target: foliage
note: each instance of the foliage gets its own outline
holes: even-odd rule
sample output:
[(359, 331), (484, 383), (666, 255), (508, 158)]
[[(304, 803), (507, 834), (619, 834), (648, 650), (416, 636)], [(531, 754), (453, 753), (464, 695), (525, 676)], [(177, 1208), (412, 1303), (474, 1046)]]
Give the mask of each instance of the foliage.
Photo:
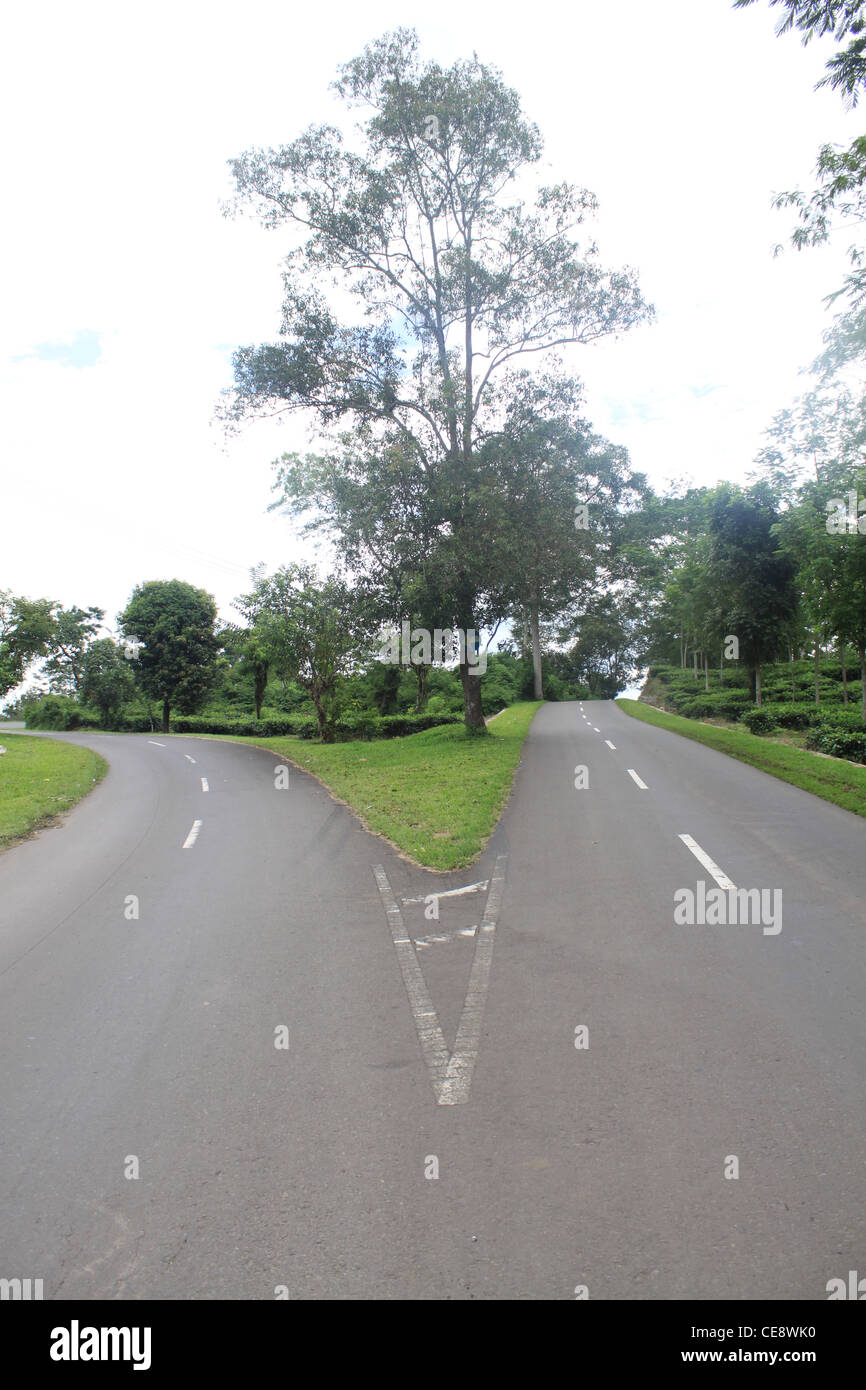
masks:
[(47, 652), (53, 629), (52, 604), (49, 600), (33, 600), (13, 595), (9, 590), (0, 590), (0, 698), (21, 683), (32, 661)]
[(215, 635), (216, 605), (211, 595), (181, 581), (150, 581), (137, 587), (119, 620), (123, 634), (142, 643), (135, 665), (137, 683), (145, 694), (162, 704), (162, 729), (168, 733), (171, 707), (175, 705), (182, 714), (193, 713), (203, 705), (216, 680), (218, 643)]

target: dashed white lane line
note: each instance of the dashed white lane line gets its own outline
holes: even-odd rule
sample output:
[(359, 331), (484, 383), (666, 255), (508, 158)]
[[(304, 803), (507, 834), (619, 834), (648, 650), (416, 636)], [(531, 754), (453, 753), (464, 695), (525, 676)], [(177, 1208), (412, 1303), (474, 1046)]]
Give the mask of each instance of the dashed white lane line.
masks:
[(648, 789), (647, 784), (645, 784), (635, 771), (634, 769), (627, 769), (628, 773), (636, 784), (641, 789)]
[(727, 891), (736, 891), (735, 886), (719, 867), (691, 836), (684, 834), (678, 836), (714, 879), (720, 888)]
[(605, 740), (608, 747), (614, 751), (616, 751), (616, 746), (609, 740)]
[(593, 730), (600, 733), (600, 729), (595, 726), (593, 726)]
[(162, 747), (166, 747), (166, 745), (158, 742), (154, 740), (148, 740), (148, 742), (154, 746)]
[(181, 848), (186, 849), (191, 848), (195, 843), (199, 833), (202, 824), (202, 820), (198, 819), (194, 821), (186, 840)]
[(209, 792), (209, 786), (207, 778), (203, 777), (201, 779), (201, 787), (203, 792)]
[(187, 754), (183, 756), (192, 764), (195, 764), (196, 760), (189, 755)]

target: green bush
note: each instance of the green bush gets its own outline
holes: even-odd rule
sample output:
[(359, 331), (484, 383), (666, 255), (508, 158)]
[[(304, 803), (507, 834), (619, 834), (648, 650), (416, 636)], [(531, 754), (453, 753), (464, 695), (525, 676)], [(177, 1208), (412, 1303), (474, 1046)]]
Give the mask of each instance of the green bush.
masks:
[(204, 716), (179, 716), (171, 720), (171, 731), (177, 734), (192, 733), (233, 734), (245, 736), (259, 734), (265, 737), (275, 737), (298, 732), (298, 725), (307, 722), (302, 719), (276, 718), (235, 718), (234, 717)]
[(762, 734), (771, 732), (777, 727), (775, 719), (772, 713), (765, 709), (752, 709), (744, 712), (740, 717), (740, 721), (754, 734)]
[(723, 690), (696, 695), (689, 699), (676, 701), (678, 713), (689, 718), (705, 718), (710, 717), (727, 718), (736, 718), (748, 708), (748, 696), (743, 692), (725, 691)]
[(803, 704), (795, 704), (790, 703), (769, 703), (765, 706), (766, 712), (772, 716), (778, 726), (791, 729), (805, 729), (818, 722), (821, 717), (817, 707)]
[(806, 740), (807, 746), (811, 749), (859, 763), (866, 763), (866, 730), (861, 726), (859, 730), (846, 728), (840, 724), (822, 723), (810, 730)]
[[(317, 719), (297, 717), (290, 718), (235, 719), (210, 716), (180, 716), (172, 720), (172, 732), (176, 734), (193, 733), (224, 734), (242, 736), (260, 736), (265, 738), (294, 735), (304, 739), (315, 739), (319, 734)], [(336, 726), (337, 738), (343, 741), (357, 738), (396, 737), (418, 732), (444, 724), (458, 722), (460, 716), (446, 713), (428, 713), (379, 717), (373, 711), (360, 711), (345, 715)]]
[(99, 717), (91, 711), (84, 708), (75, 700), (65, 696), (55, 695), (47, 695), (35, 701), (22, 701), (24, 715), (27, 728), (57, 731), (66, 731), (81, 728), (98, 728), (100, 724)]

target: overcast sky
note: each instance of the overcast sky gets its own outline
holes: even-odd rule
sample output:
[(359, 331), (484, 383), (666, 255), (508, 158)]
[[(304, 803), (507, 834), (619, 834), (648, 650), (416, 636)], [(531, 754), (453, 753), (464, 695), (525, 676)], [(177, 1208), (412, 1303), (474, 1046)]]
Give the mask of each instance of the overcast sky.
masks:
[(472, 53), (499, 67), (546, 138), (544, 180), (564, 179), (592, 189), (601, 201), (595, 232), (605, 263), (633, 265), (658, 314), (656, 323), (609, 344), (574, 349), (568, 363), (586, 384), (586, 414), (653, 479), (744, 480), (770, 419), (805, 387), (797, 372), (815, 357), (828, 316), (821, 299), (842, 279), (844, 242), (825, 251), (771, 256), (791, 228), (791, 215), (770, 208), (774, 191), (810, 186), (819, 143), (849, 141), (862, 127), (833, 93), (812, 91), (831, 45), (802, 46), (797, 35), (777, 38), (768, 4), (734, 12), (730, 0), (556, 0), (511, 7), (499, 0), (301, 5), (248, 0), (243, 5), (179, 0), (142, 6), (45, 0), (4, 10), (1, 86), (5, 199), (0, 317), (1, 589), (104, 609), (111, 623), (138, 582), (176, 577), (212, 591), (224, 616), (259, 560), (272, 569), (299, 554), (287, 520), (269, 513), (272, 458), (305, 442), (297, 425), (256, 424), (228, 445), (212, 417), (236, 346), (275, 338), (279, 323), (284, 235), (221, 217), (220, 204), (232, 192), (226, 161), (251, 146), (287, 143), (311, 122), (352, 120), (328, 90), (338, 64), (399, 23), (418, 28), (424, 55), (448, 63)]

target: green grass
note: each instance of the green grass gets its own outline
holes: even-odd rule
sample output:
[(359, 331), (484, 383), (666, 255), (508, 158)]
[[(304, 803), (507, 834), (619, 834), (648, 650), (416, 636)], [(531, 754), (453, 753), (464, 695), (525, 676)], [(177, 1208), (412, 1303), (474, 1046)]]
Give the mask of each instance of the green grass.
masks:
[(75, 745), (11, 732), (4, 734), (0, 741), (7, 751), (0, 755), (0, 849), (8, 847), (40, 827), (49, 824), (56, 815), (68, 810), (86, 795), (108, 770), (107, 762), (92, 750)]
[(497, 822), (507, 800), (529, 726), (540, 703), (523, 703), (506, 708), (489, 726), (488, 737), (468, 738), (462, 725), (443, 726), (401, 738), (323, 745), (288, 736), (269, 738), (200, 735), (264, 748), (312, 773), (359, 817), (365, 827), (391, 841), (400, 851), (423, 867), (444, 871), (468, 866), (479, 857)]
[(715, 749), (861, 816), (866, 817), (866, 768), (795, 747), (789, 739), (754, 735), (750, 732), (663, 713), (640, 701), (620, 699), (615, 702), (627, 715), (671, 731)]

